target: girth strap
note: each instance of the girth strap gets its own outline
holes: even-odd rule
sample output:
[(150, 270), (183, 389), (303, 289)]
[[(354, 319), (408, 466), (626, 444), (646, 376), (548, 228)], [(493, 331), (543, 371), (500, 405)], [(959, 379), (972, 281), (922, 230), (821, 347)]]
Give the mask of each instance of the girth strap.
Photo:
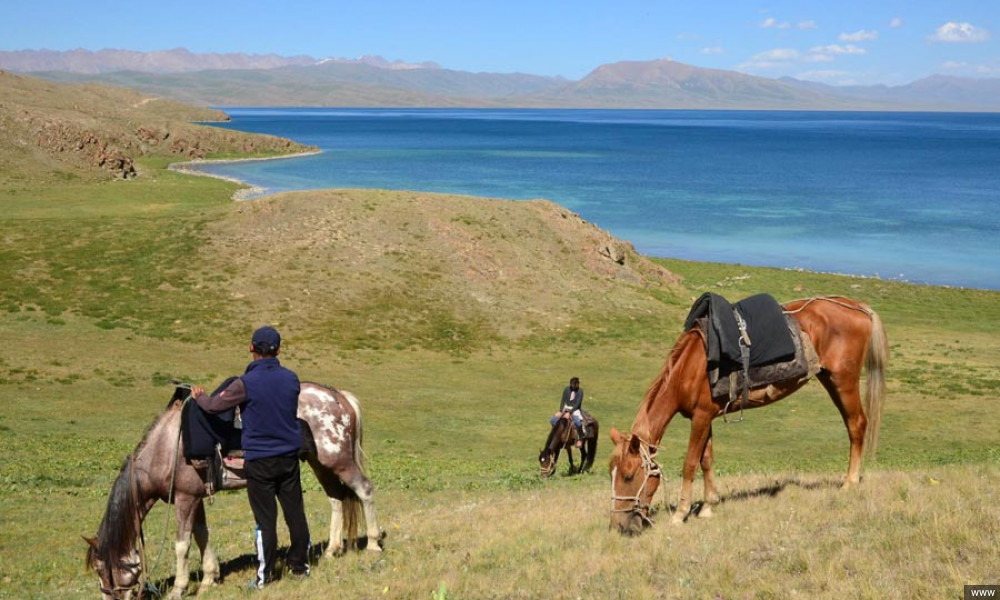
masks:
[(740, 349), (741, 367), (743, 378), (740, 397), (740, 412), (739, 419), (732, 421), (728, 420), (727, 415), (731, 406), (736, 400), (735, 386), (730, 385), (730, 399), (725, 406), (723, 412), (724, 422), (728, 423), (732, 422), (736, 423), (744, 421), (743, 412), (749, 399), (750, 385), (749, 371), (750, 363), (750, 347), (752, 343), (747, 330), (747, 325), (745, 320), (735, 307), (733, 311), (740, 333), (739, 344)]

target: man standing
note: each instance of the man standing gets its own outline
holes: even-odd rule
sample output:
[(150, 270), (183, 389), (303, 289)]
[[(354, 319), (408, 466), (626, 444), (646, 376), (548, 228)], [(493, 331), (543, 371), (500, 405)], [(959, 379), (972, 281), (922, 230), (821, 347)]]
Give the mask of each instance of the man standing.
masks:
[(254, 331), (250, 349), (253, 359), (243, 375), (217, 394), (209, 397), (200, 386), (192, 389), (192, 397), (202, 409), (215, 414), (238, 405), (241, 410), (244, 465), (249, 503), (257, 524), (256, 539), (259, 567), (252, 585), (258, 589), (272, 580), (277, 551), (277, 501), (281, 507), (291, 540), (287, 561), (293, 577), (306, 577), (309, 573), (308, 555), (310, 544), (308, 526), (305, 515), (298, 456), (301, 448), (302, 433), (297, 417), (298, 398), (300, 386), (297, 374), (281, 365), (277, 357), (280, 352), (281, 337), (273, 327), (265, 326)]
[(573, 376), (570, 381), (570, 385), (565, 388), (561, 400), (559, 409), (549, 421), (554, 427), (559, 419), (567, 415), (571, 418), (576, 428), (578, 438), (575, 445), (578, 448), (582, 447), (582, 441), (584, 437), (582, 414), (581, 412), (584, 392), (579, 386), (579, 378)]

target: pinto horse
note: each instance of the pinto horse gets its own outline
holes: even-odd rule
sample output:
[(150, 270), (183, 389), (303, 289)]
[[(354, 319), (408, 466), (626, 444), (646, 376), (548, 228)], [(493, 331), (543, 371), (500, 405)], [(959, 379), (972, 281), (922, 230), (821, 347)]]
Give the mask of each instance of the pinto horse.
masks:
[[(85, 563), (97, 573), (104, 600), (129, 600), (141, 584), (144, 560), (142, 526), (143, 520), (158, 500), (175, 504), (177, 527), (175, 543), (176, 577), (169, 598), (181, 598), (189, 582), (188, 554), (192, 533), (202, 555), (203, 578), (198, 590), (199, 594), (214, 585), (220, 576), (220, 566), (210, 545), (203, 500), (208, 495), (204, 478), (185, 460), (180, 430), (182, 407), (189, 399), (189, 389), (178, 387), (166, 408), (152, 424), (125, 463), (110, 492), (106, 509), (95, 538), (85, 538), (89, 545)], [(350, 540), (356, 539), (362, 516), (367, 526), (368, 550), (380, 551), (383, 536), (378, 527), (372, 495), (373, 485), (364, 472), (362, 447), (362, 421), (359, 401), (351, 393), (304, 381), (300, 388), (298, 415), (303, 435), (302, 456), (310, 465), (331, 503), (330, 536), (326, 556), (344, 551), (343, 534)], [(226, 490), (245, 488), (245, 479), (228, 479), (222, 487)]]
[(580, 451), (582, 456), (579, 470), (575, 470), (572, 451), (577, 439), (576, 430), (570, 418), (562, 417), (552, 427), (544, 447), (539, 454), (540, 472), (542, 477), (550, 477), (555, 471), (560, 451), (565, 448), (569, 458), (571, 474), (585, 472), (592, 467), (596, 453), (599, 434), (599, 422), (595, 419), (588, 425)]
[[(714, 486), (712, 436), (712, 420), (724, 413), (728, 398), (713, 398), (706, 373), (707, 357), (701, 331), (696, 327), (684, 332), (676, 342), (658, 377), (654, 380), (641, 403), (630, 433), (624, 434), (612, 427), (610, 435), (615, 446), (609, 465), (612, 483), (611, 524), (624, 534), (634, 535), (650, 524), (649, 509), (662, 474), (655, 458), (657, 448), (671, 419), (678, 413), (691, 420), (691, 429), (683, 470), (680, 500), (671, 522), (683, 523), (691, 509), (693, 479), (699, 463), (703, 472), (705, 502), (698, 514), (702, 517), (711, 517), (711, 506), (720, 500)], [(840, 413), (847, 429), (850, 445), (848, 469), (843, 488), (859, 483), (863, 451), (874, 457), (885, 390), (885, 370), (888, 359), (888, 344), (879, 315), (865, 304), (838, 295), (798, 300), (783, 305), (784, 313), (793, 317), (818, 356), (820, 369), (816, 376), (827, 391)], [(768, 405), (791, 394), (803, 386), (808, 378), (777, 382), (751, 391), (746, 408)], [(860, 378), (863, 366), (868, 372), (864, 404), (860, 392)]]

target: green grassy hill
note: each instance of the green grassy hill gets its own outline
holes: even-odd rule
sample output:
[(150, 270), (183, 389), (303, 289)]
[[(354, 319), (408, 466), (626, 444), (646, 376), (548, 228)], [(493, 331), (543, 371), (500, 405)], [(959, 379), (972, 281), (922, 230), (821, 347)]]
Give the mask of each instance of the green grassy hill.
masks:
[(62, 84), (0, 71), (0, 194), (10, 195), (48, 185), (58, 185), (79, 180), (91, 181), (112, 178), (134, 178), (142, 173), (136, 169), (138, 161), (145, 157), (200, 158), (232, 155), (267, 156), (307, 150), (303, 145), (271, 136), (254, 136), (193, 125), (190, 121), (217, 121), (229, 118), (220, 111), (184, 105), (174, 101), (126, 89), (92, 84)]
[[(325, 594), (358, 598), (592, 598), (786, 598), (796, 594), (819, 598), (958, 597), (964, 584), (996, 582), (998, 470), (996, 399), (1000, 384), (1000, 294), (785, 270), (648, 258), (550, 201), (519, 202), (405, 192), (341, 190), (284, 194), (238, 204), (230, 200), (237, 184), (165, 170), (173, 155), (150, 152), (137, 159), (139, 178), (123, 180), (57, 159), (22, 135), (24, 147), (0, 146), (8, 166), (0, 191), (0, 417), (0, 598), (97, 598), (96, 578), (83, 570), (83, 534), (94, 534), (118, 468), (171, 394), (170, 377), (210, 386), (245, 368), (250, 330), (268, 321), (286, 334), (282, 358), (304, 378), (354, 391), (364, 404), (366, 451), (381, 520), (389, 535), (386, 553), (320, 561), (306, 583), (280, 582), (260, 598), (312, 598)], [(602, 434), (594, 474), (571, 478), (539, 479), (536, 458), (559, 394), (570, 376), (579, 376), (602, 429), (628, 429), (645, 389), (662, 366), (692, 300), (708, 289), (736, 299), (764, 290), (783, 300), (837, 292), (868, 302), (882, 315), (892, 347), (879, 459), (867, 462), (860, 489), (845, 493), (836, 489), (847, 463), (847, 439), (839, 414), (817, 383), (766, 410), (750, 411), (744, 424), (715, 428), (717, 482), (725, 500), (713, 518), (671, 528), (665, 518), (677, 496), (688, 422), (676, 419), (664, 438), (659, 458), (667, 478), (655, 502), (661, 524), (638, 540), (608, 532), (608, 437)], [(242, 598), (251, 569), (250, 514), (242, 493), (220, 495), (207, 513), (226, 580), (212, 598)], [(145, 522), (152, 581), (168, 582), (173, 565), (172, 516), (160, 505)], [(22, 107), (127, 135), (118, 118), (85, 120), (68, 93), (51, 106), (6, 88), (4, 119), (16, 93)], [(312, 474), (303, 481), (314, 542), (325, 542), (330, 508)], [(168, 118), (169, 123), (205, 147), (217, 133)]]

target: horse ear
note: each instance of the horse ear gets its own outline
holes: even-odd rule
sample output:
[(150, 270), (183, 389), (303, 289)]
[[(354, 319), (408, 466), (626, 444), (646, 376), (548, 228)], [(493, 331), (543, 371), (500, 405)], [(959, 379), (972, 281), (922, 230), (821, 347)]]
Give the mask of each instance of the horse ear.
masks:
[(621, 442), (623, 438), (620, 432), (613, 426), (610, 429), (610, 435), (613, 445), (617, 445)]
[(91, 547), (96, 550), (97, 550), (98, 545), (96, 537), (91, 537), (81, 536), (82, 539)]
[(641, 441), (637, 435), (632, 435), (629, 441), (630, 452), (635, 453), (639, 453), (640, 443)]

